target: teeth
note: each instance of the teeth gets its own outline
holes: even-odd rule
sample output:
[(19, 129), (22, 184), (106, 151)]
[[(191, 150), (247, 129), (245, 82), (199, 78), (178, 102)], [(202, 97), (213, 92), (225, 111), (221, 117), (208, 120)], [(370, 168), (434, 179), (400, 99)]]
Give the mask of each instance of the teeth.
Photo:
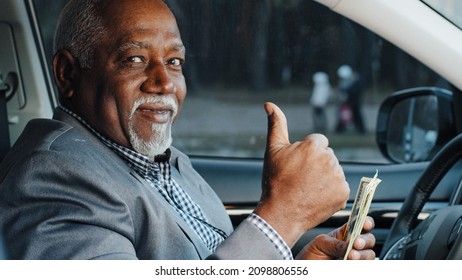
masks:
[(140, 111), (147, 112), (155, 112), (161, 114), (169, 112), (166, 110), (157, 110), (147, 109), (143, 109)]

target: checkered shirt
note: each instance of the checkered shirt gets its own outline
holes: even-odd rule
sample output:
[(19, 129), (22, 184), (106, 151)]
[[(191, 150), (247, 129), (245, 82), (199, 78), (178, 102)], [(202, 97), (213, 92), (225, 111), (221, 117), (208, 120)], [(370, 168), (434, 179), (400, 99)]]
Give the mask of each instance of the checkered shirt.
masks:
[(292, 252), (286, 243), (277, 232), (277, 231), (272, 228), (268, 223), (256, 214), (252, 213), (247, 219), (257, 227), (270, 241), (274, 246), (276, 250), (281, 256), (285, 260), (292, 260), (293, 258)]

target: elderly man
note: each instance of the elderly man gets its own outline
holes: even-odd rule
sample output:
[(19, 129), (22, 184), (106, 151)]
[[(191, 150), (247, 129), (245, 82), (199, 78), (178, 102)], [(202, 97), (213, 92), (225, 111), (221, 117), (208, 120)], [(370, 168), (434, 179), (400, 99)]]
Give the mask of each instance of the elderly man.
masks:
[[(349, 195), (349, 189), (342, 170), (325, 137), (321, 135), (310, 135), (300, 142), (289, 144), (285, 116), (273, 103), (264, 104), (270, 121), (262, 182), (263, 191), (260, 203), (252, 214), (234, 230), (221, 202), (211, 188), (193, 169), (187, 156), (171, 146), (171, 125), (178, 116), (186, 94), (186, 87), (182, 69), (185, 51), (174, 16), (162, 0), (124, 0), (110, 1), (71, 0), (60, 17), (55, 37), (54, 76), (60, 95), (60, 104), (51, 120), (32, 120), (0, 167), (0, 217), (3, 224), (10, 257), (18, 259), (292, 259), (290, 249), (304, 232), (314, 227), (344, 207)], [(321, 235), (303, 249), (298, 258), (330, 259), (343, 257), (346, 245), (342, 240), (344, 226), (328, 235)], [(371, 218), (364, 226), (365, 232), (356, 242), (349, 259), (371, 259), (375, 256), (372, 250), (376, 239), (368, 232), (374, 227)]]

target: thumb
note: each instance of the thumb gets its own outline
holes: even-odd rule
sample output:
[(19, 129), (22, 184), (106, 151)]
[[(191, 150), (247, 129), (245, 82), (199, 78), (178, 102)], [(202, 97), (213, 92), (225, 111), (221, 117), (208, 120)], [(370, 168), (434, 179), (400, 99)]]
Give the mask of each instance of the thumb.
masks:
[(268, 123), (267, 146), (267, 150), (272, 150), (272, 148), (282, 145), (286, 145), (290, 144), (289, 139), (287, 121), (285, 116), (281, 109), (273, 103), (267, 101), (264, 106), (268, 117)]
[(316, 260), (320, 260), (337, 259), (343, 258), (343, 254), (345, 253), (347, 244), (345, 242), (341, 241), (334, 237), (326, 234), (321, 234), (314, 239), (307, 245), (306, 245), (296, 257), (296, 259)]

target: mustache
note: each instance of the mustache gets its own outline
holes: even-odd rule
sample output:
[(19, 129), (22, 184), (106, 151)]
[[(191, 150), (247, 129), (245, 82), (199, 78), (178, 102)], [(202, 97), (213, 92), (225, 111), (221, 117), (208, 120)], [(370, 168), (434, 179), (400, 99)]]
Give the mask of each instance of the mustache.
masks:
[(176, 116), (178, 112), (178, 106), (174, 99), (172, 97), (166, 96), (148, 96), (146, 97), (141, 97), (135, 100), (134, 104), (133, 104), (130, 116), (130, 119), (134, 114), (135, 112), (141, 104), (152, 103), (158, 104), (169, 107), (169, 108), (172, 112), (172, 117)]

